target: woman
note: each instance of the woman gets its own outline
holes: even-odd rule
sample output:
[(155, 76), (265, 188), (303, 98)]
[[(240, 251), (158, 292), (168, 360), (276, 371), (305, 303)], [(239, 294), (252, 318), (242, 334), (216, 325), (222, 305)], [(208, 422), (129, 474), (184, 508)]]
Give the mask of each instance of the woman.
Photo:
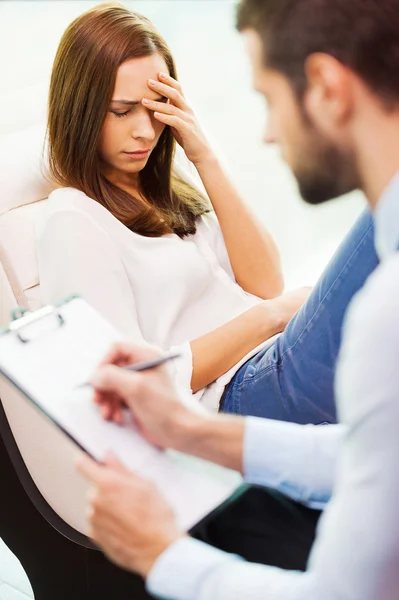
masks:
[[(38, 256), (43, 302), (54, 302), (73, 292), (81, 294), (127, 337), (167, 348), (178, 346), (182, 356), (175, 364), (177, 381), (210, 408), (306, 423), (335, 422), (332, 379), (343, 315), (348, 302), (376, 265), (370, 216), (362, 216), (306, 303), (307, 289), (280, 297), (283, 286), (278, 252), (269, 234), (245, 206), (223, 171), (183, 95), (169, 48), (148, 20), (118, 5), (100, 5), (79, 17), (67, 29), (61, 41), (52, 72), (49, 101), (49, 153), (51, 174), (61, 187), (50, 195), (47, 217), (38, 235)], [(211, 202), (171, 172), (176, 140), (197, 170)], [(286, 329), (278, 339), (272, 336)]]

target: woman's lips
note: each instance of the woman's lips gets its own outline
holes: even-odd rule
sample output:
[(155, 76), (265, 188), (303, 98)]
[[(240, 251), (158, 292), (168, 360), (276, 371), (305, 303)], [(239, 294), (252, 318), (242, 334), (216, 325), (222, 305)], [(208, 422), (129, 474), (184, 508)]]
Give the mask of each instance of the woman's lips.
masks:
[(132, 152), (125, 152), (125, 154), (129, 157), (133, 159), (142, 159), (147, 158), (150, 153), (151, 150), (149, 149), (147, 150), (143, 150)]

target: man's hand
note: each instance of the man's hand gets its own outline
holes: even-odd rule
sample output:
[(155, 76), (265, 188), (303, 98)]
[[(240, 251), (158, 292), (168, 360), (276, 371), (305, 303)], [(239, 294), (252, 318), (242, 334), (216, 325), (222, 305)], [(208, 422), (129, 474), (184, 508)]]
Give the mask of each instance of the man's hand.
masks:
[(184, 535), (177, 526), (173, 511), (152, 484), (128, 471), (116, 459), (109, 459), (105, 465), (99, 465), (85, 456), (79, 460), (78, 469), (94, 486), (91, 496), (88, 513), (89, 527), (89, 535), (103, 550), (110, 559), (122, 568), (136, 572), (145, 578), (156, 560), (164, 550)]
[(160, 355), (159, 351), (150, 347), (141, 347), (126, 343), (116, 344), (105, 359), (91, 381), (95, 391), (95, 401), (100, 405), (103, 418), (121, 423), (123, 418), (123, 407), (129, 407), (134, 417), (135, 421), (144, 437), (152, 444), (164, 448), (180, 449), (180, 436), (199, 420), (208, 417), (199, 415), (187, 408), (178, 397), (166, 365), (140, 373), (124, 370), (119, 368), (133, 363), (154, 358)]
[(141, 433), (151, 444), (163, 448), (169, 448), (190, 454), (242, 472), (243, 467), (242, 463), (245, 422), (243, 418), (229, 415), (213, 415), (187, 407), (178, 396), (165, 365), (142, 372), (127, 371), (119, 368), (139, 361), (152, 359), (160, 355), (159, 351), (150, 347), (140, 347), (125, 343), (115, 345), (91, 381), (95, 391), (95, 400), (100, 406), (104, 418), (122, 422), (122, 411), (124, 406), (129, 408)]

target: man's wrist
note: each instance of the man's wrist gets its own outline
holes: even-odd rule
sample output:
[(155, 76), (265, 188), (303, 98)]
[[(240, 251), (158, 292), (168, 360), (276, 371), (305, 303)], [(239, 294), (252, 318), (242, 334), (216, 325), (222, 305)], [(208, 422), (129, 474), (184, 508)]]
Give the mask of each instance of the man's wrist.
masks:
[(156, 562), (165, 551), (169, 548), (176, 542), (185, 537), (189, 537), (184, 532), (179, 535), (174, 537), (167, 540), (161, 540), (157, 541), (154, 545), (149, 551), (141, 553), (142, 558), (139, 563), (135, 562), (131, 569), (132, 571), (136, 572), (140, 575), (145, 579), (147, 578), (149, 574)]
[(207, 425), (207, 421), (213, 417), (207, 413), (198, 413), (193, 411), (186, 407), (184, 407), (180, 413), (174, 417), (174, 424), (175, 428), (173, 449), (187, 454), (191, 454), (190, 450), (192, 449), (193, 441)]
[(221, 465), (234, 470), (242, 472), (243, 468), (243, 449), (244, 441), (245, 419), (241, 417), (223, 415), (199, 414), (187, 411), (178, 417), (178, 432), (176, 436), (176, 442), (174, 449)]

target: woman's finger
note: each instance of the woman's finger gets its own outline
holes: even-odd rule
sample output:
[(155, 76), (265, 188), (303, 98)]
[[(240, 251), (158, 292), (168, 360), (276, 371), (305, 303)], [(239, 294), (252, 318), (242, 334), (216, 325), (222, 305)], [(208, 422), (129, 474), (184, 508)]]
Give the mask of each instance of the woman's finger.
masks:
[(164, 83), (174, 88), (179, 91), (184, 98), (184, 94), (180, 82), (178, 81), (168, 74), (164, 72), (160, 72), (158, 75), (160, 82)]
[(158, 112), (155, 112), (154, 115), (156, 119), (167, 125), (175, 129), (180, 133), (187, 127), (187, 123), (180, 118), (176, 116), (162, 113)]
[(142, 98), (142, 104), (148, 108), (153, 111), (176, 116), (184, 120), (188, 118), (185, 112), (172, 104), (155, 101), (151, 100), (147, 98)]
[(167, 98), (177, 107), (183, 110), (188, 110), (189, 107), (185, 99), (179, 90), (161, 82), (149, 79), (148, 84), (150, 89), (157, 92), (161, 95)]

